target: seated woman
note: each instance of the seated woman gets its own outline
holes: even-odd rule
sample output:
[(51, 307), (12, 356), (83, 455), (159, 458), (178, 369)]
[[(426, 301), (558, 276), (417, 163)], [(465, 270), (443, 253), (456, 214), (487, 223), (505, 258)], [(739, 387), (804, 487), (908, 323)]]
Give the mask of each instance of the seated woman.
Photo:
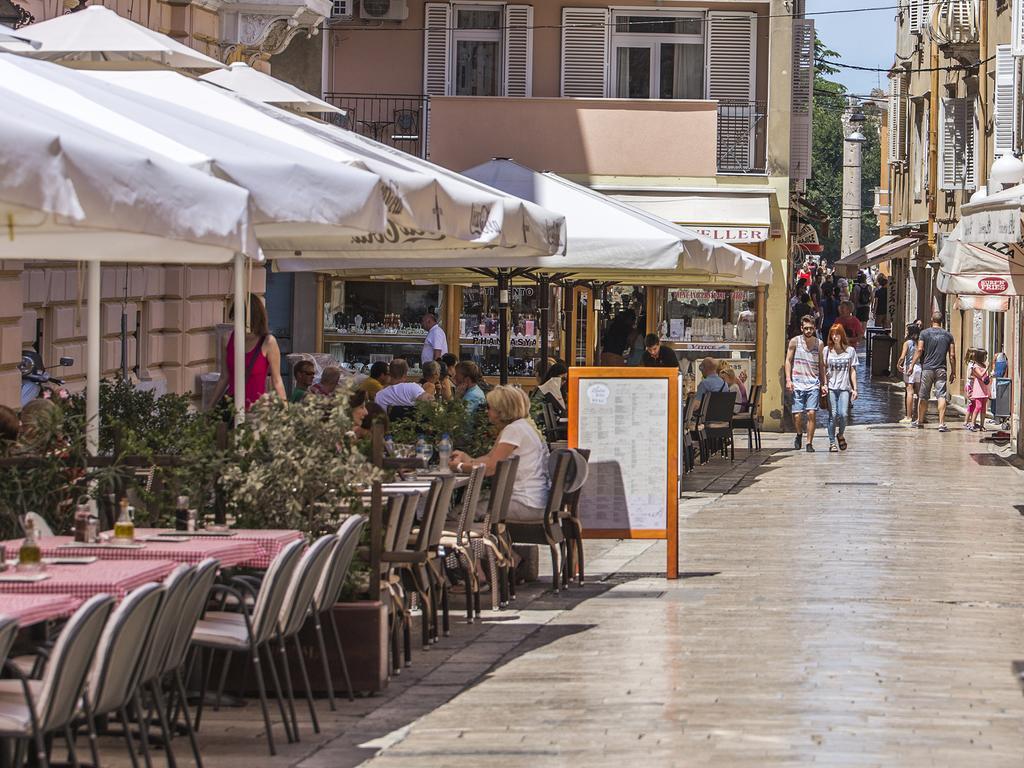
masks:
[(563, 385), (568, 372), (564, 363), (560, 362), (556, 362), (550, 366), (542, 378), (540, 383), (536, 390), (539, 397), (550, 396), (560, 408), (563, 414), (567, 409), (566, 404), (562, 392)]
[(521, 457), (511, 495), (507, 518), (510, 522), (534, 522), (543, 519), (550, 486), (548, 471), (548, 447), (530, 416), (530, 402), (528, 396), (518, 387), (504, 385), (495, 387), (486, 395), (488, 420), (501, 430), (493, 447), (487, 454), (475, 458), (461, 451), (455, 451), (452, 455), (450, 465), (453, 470), (466, 473), (474, 466), (483, 465), (487, 475), (493, 475), (498, 462), (513, 455)]
[(350, 396), (348, 402), (352, 419), (352, 432), (356, 438), (362, 439), (371, 435), (373, 424), (378, 422), (383, 423), (385, 434), (390, 426), (386, 411), (380, 406), (370, 399), (368, 393), (362, 390), (356, 390)]
[(735, 369), (728, 365), (719, 367), (718, 374), (721, 379), (728, 385), (728, 390), (736, 394), (736, 399), (734, 409), (734, 413), (740, 413), (746, 410), (747, 406), (747, 399), (745, 390), (742, 390)]

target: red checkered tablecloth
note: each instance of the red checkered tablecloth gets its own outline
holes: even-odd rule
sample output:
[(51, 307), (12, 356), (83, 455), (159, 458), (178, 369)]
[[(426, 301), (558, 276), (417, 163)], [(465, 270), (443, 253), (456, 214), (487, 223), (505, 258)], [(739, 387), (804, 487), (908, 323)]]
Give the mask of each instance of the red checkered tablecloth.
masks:
[(30, 582), (4, 581), (0, 572), (0, 599), (9, 594), (35, 595), (69, 595), (80, 600), (84, 600), (101, 593), (109, 594), (119, 601), (135, 588), (147, 582), (162, 581), (179, 563), (167, 560), (98, 560), (88, 565), (47, 565), (46, 571), (51, 577), (42, 581)]
[(294, 530), (276, 529), (263, 530), (259, 529), (234, 529), (237, 534), (237, 538), (255, 542), (259, 549), (259, 555), (242, 564), (250, 568), (265, 569), (269, 567), (272, 561), (282, 549), (292, 542), (303, 538), (303, 534), (299, 531)]
[[(262, 550), (258, 542), (237, 537), (226, 538), (196, 537), (181, 541), (139, 541), (143, 546), (138, 548), (63, 546), (74, 541), (72, 537), (68, 536), (40, 537), (39, 542), (43, 557), (57, 557), (94, 556), (103, 560), (169, 560), (179, 563), (196, 564), (207, 558), (217, 559), (223, 568), (238, 566), (261, 556)], [(8, 559), (16, 559), (22, 540), (11, 540), (2, 543)], [(136, 533), (137, 537), (156, 535), (158, 529), (141, 529)]]
[(44, 596), (38, 595), (24, 595), (0, 593), (0, 616), (15, 618), (21, 627), (25, 627), (41, 622), (64, 617), (69, 615), (81, 604), (82, 600), (69, 594), (57, 594)]

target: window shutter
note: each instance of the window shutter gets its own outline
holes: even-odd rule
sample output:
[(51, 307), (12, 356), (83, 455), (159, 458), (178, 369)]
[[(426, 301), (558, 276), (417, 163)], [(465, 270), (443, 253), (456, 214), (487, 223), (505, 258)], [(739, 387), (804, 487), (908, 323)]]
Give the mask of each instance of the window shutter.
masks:
[(757, 106), (754, 102), (754, 76), (756, 23), (754, 14), (744, 13), (708, 12), (707, 32), (708, 70), (707, 86), (707, 98), (718, 101), (718, 165), (721, 172), (747, 172), (753, 167), (755, 128), (757, 117)]
[(925, 4), (928, 0), (907, 0), (907, 5), (909, 30), (912, 32), (920, 31), (925, 24), (926, 8)]
[(504, 56), (503, 76), (504, 80), (504, 95), (510, 97), (528, 97), (532, 95), (533, 15), (533, 7), (526, 5), (509, 5), (505, 7), (504, 40), (503, 44)]
[(1024, 56), (1024, 0), (1013, 0), (1012, 5), (1012, 51), (1014, 56)]
[(608, 77), (610, 12), (604, 8), (564, 8), (562, 15), (561, 97), (603, 98), (607, 95)]
[(908, 110), (907, 87), (907, 75), (899, 74), (890, 78), (890, 89), (888, 113), (888, 160), (891, 165), (906, 160)]
[(976, 159), (975, 155), (976, 133), (974, 122), (974, 98), (941, 98), (940, 107), (940, 118), (941, 128), (939, 152), (941, 163), (939, 185), (942, 190), (974, 189), (976, 185)]
[(794, 19), (793, 25), (792, 85), (791, 108), (790, 179), (807, 180), (811, 176), (814, 63), (815, 26), (813, 20), (803, 19)]
[(1017, 124), (1017, 101), (1015, 93), (1017, 62), (1012, 53), (1012, 45), (998, 45), (996, 49), (995, 84), (993, 117), (994, 151), (996, 157), (1006, 153), (1012, 153), (1015, 148), (1015, 139)]
[(447, 3), (427, 3), (425, 7), (424, 56), (424, 94), (431, 96), (446, 96), (449, 92), (452, 13), (451, 5)]

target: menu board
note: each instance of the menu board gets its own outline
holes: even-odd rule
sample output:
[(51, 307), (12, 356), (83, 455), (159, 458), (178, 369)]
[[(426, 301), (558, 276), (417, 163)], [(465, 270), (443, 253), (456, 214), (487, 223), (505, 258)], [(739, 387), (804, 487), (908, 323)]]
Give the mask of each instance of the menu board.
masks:
[(664, 368), (602, 368), (570, 368), (569, 392), (570, 406), (569, 440), (572, 447), (589, 450), (589, 476), (581, 491), (579, 509), (584, 537), (669, 539), (669, 579), (677, 575), (678, 485), (678, 371)]

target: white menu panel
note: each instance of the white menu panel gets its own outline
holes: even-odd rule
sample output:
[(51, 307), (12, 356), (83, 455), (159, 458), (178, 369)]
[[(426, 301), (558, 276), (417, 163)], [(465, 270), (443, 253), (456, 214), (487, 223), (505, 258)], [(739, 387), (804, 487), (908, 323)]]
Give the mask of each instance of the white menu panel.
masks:
[(582, 490), (579, 509), (585, 529), (616, 530), (667, 530), (669, 417), (669, 382), (665, 379), (580, 378), (578, 382), (578, 447), (591, 450), (589, 479)]

